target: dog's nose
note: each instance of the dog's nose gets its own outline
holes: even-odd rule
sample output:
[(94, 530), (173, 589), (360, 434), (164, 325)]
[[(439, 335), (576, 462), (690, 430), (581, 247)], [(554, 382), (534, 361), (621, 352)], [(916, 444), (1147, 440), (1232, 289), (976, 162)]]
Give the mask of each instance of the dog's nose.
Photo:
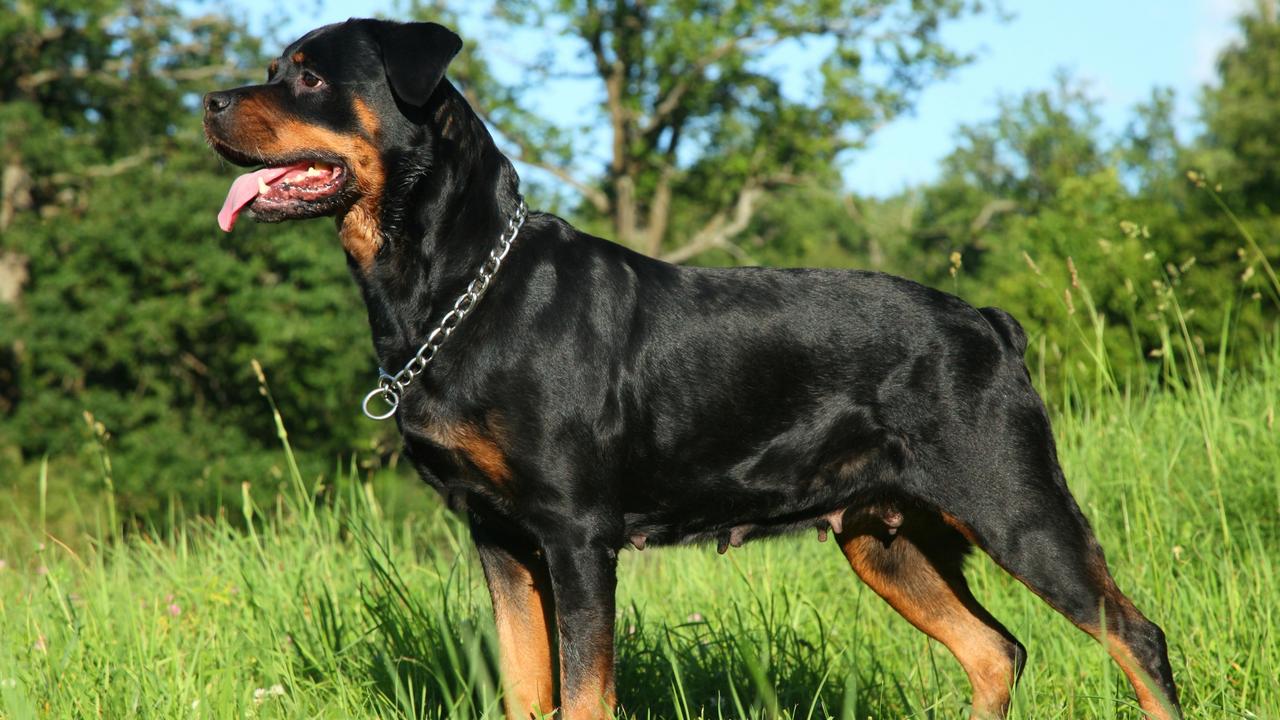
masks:
[(204, 107), (207, 114), (216, 114), (225, 110), (233, 103), (234, 97), (230, 92), (212, 92), (204, 95)]

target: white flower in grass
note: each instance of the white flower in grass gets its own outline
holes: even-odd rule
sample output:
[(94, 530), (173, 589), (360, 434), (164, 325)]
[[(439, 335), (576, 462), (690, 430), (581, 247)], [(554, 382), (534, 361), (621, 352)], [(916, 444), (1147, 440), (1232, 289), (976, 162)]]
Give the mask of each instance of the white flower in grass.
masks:
[(277, 683), (267, 688), (256, 688), (253, 694), (254, 704), (261, 704), (272, 697), (279, 697), (285, 695), (285, 690), (282, 684)]

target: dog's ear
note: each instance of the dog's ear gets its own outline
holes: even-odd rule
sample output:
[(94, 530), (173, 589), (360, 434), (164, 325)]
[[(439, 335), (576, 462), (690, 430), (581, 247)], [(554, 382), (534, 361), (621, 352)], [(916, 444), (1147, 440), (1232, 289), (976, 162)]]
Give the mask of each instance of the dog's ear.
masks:
[(424, 106), (443, 77), (450, 62), (462, 47), (462, 39), (449, 29), (439, 24), (426, 22), (403, 23), (381, 22), (377, 24), (377, 34), (381, 49), (385, 71), (392, 90), (403, 102), (416, 107)]

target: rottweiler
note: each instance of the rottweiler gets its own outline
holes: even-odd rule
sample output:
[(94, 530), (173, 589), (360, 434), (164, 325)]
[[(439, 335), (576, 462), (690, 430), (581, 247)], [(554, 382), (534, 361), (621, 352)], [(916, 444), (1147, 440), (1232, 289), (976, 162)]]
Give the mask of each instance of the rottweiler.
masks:
[(1101, 641), (1126, 673), (1147, 716), (1165, 720), (1182, 716), (1163, 634), (1120, 590), (1060, 468), (1048, 415), (1026, 372), (1024, 332), (1012, 316), (891, 275), (865, 271), (676, 267), (580, 231), (555, 215), (526, 211), (516, 170), (445, 72), (463, 42), (441, 24), (354, 19), (308, 32), (271, 62), (265, 83), (207, 94), (203, 126), (211, 146), (232, 164), (261, 168), (236, 179), (218, 220), (228, 231), (244, 209), (261, 222), (331, 215), (365, 304), (381, 372), (364, 403), (369, 415), (394, 416), (413, 466), (468, 519), (493, 601), (507, 716), (515, 719), (558, 710), (568, 720), (608, 717), (615, 711), (614, 655), (616, 563), (620, 549), (707, 542), (725, 549), (753, 539), (806, 530), (831, 531), (855, 573), (909, 622), (950, 649), (969, 676), (974, 718), (1002, 718), (1026, 657), (1024, 646), (974, 598), (963, 575), (964, 557), (974, 545), (1080, 628)]

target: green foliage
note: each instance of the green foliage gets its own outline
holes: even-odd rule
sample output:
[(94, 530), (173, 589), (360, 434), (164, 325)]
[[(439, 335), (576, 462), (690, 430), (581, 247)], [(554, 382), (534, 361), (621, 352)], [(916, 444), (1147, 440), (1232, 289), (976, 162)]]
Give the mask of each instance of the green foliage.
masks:
[[(707, 265), (728, 264), (756, 264), (770, 266), (798, 266), (802, 265), (835, 266), (848, 265), (853, 257), (867, 256), (870, 241), (854, 200), (840, 191), (838, 178), (829, 178), (824, 182), (817, 180), (780, 187), (763, 199), (741, 241), (697, 256), (690, 262)], [(797, 207), (804, 207), (806, 212), (796, 212)], [(683, 218), (677, 214), (678, 224)]]
[(23, 166), (35, 197), (26, 203), (40, 210), (59, 203), (58, 194), (111, 171), (104, 165), (130, 157), (142, 150), (147, 158), (163, 152), (155, 143), (170, 137), (182, 126), (190, 127), (193, 94), (215, 83), (230, 83), (258, 61), (258, 42), (232, 21), (217, 15), (186, 17), (176, 3), (160, 0), (72, 0), (50, 3), (9, 0), (0, 14), (0, 147), (6, 167)]
[[(1101, 136), (1094, 98), (1063, 76), (1053, 91), (1038, 91), (1002, 104), (995, 119), (960, 130), (957, 148), (945, 159), (942, 179), (922, 191), (915, 222), (896, 238), (898, 265), (889, 266), (938, 286), (953, 288), (974, 303), (1001, 305), (1019, 317), (1032, 335), (1033, 361), (1049, 367), (1043, 374), (1051, 384), (1066, 379), (1066, 371), (1096, 364), (1096, 344), (1105, 340), (1112, 349), (1107, 361), (1113, 382), (1142, 381), (1163, 366), (1168, 353), (1190, 350), (1212, 365), (1226, 343), (1253, 347), (1274, 329), (1280, 297), (1264, 296), (1266, 280), (1261, 270), (1280, 249), (1271, 233), (1269, 248), (1245, 252), (1242, 234), (1218, 205), (1215, 188), (1186, 170), (1202, 151), (1180, 145), (1172, 130), (1172, 95), (1161, 90), (1137, 110), (1127, 133), (1107, 143)], [(1265, 218), (1252, 217), (1252, 228), (1273, 228)], [(1230, 355), (1247, 360), (1251, 352)]]
[(1250, 214), (1264, 210), (1272, 212), (1280, 205), (1280, 144), (1276, 140), (1276, 118), (1280, 108), (1280, 28), (1272, 5), (1270, 12), (1250, 13), (1240, 19), (1241, 40), (1223, 52), (1218, 61), (1219, 85), (1206, 89), (1203, 100), (1204, 119), (1207, 129), (1204, 145), (1207, 152), (1204, 169), (1212, 176), (1227, 181), (1227, 199), (1231, 204), (1245, 208)]
[(23, 306), (2, 328), (0, 342), (20, 343), (19, 372), (23, 389), (0, 438), (21, 448), (27, 457), (72, 454), (86, 439), (81, 413), (88, 409), (113, 435), (117, 482), (129, 512), (145, 514), (158, 508), (170, 492), (206, 504), (222, 485), (261, 475), (271, 464), (261, 449), (274, 445), (275, 431), (263, 422), (249, 364), (252, 357), (281, 370), (291, 415), (297, 417), (303, 445), (335, 455), (352, 451), (362, 428), (354, 411), (373, 366), (361, 306), (328, 222), (284, 227), (244, 227), (227, 236), (218, 231), (212, 217), (227, 185), (202, 147), (190, 147), (169, 156), (163, 166), (150, 166), (118, 176), (112, 183), (134, 188), (125, 194), (103, 184), (86, 194), (87, 210), (73, 223), (42, 222), (24, 232), (21, 249), (30, 253), (33, 281), (24, 294)]
[(23, 4), (0, 27), (0, 144), (6, 180), (0, 224), (0, 259), (16, 257), (29, 277), (15, 303), (0, 303), (0, 376), (14, 379), (0, 394), (0, 486), (32, 481), (32, 461), (49, 455), (58, 474), (92, 481), (96, 443), (106, 442), (114, 457), (114, 481), (124, 517), (151, 515), (173, 495), (196, 507), (213, 507), (218, 497), (244, 479), (264, 477), (274, 464), (275, 429), (264, 423), (248, 362), (253, 358), (285, 371), (286, 406), (316, 458), (345, 455), (377, 439), (354, 411), (374, 368), (360, 304), (328, 222), (267, 228), (243, 224), (233, 236), (219, 233), (213, 218), (230, 179), (199, 138), (198, 91), (241, 82), (241, 73), (262, 64), (253, 39), (221, 16), (184, 17), (176, 5), (151, 2), (58, 5), (40, 13)]
[[(500, 82), (477, 47), (461, 57), (454, 70), (519, 157), (577, 188), (584, 200), (577, 214), (589, 226), (652, 254), (685, 261), (710, 248), (735, 253), (729, 245), (745, 230), (762, 190), (831, 176), (839, 154), (861, 146), (874, 129), (909, 109), (919, 89), (969, 60), (942, 40), (942, 29), (955, 19), (982, 11), (982, 3), (965, 0), (821, 0), (771, 0), (764, 2), (689, 0), (601, 3), (590, 0), (522, 0), (494, 4), (493, 16), (502, 33), (529, 27), (554, 28), (575, 57), (548, 51), (523, 68), (514, 82)], [(605, 102), (575, 127), (559, 127), (536, 116), (529, 99), (554, 96), (558, 82), (595, 82)], [(604, 178), (585, 178), (572, 159), (588, 155), (599, 128), (607, 128), (608, 158)], [(799, 63), (805, 72), (786, 72)]]

